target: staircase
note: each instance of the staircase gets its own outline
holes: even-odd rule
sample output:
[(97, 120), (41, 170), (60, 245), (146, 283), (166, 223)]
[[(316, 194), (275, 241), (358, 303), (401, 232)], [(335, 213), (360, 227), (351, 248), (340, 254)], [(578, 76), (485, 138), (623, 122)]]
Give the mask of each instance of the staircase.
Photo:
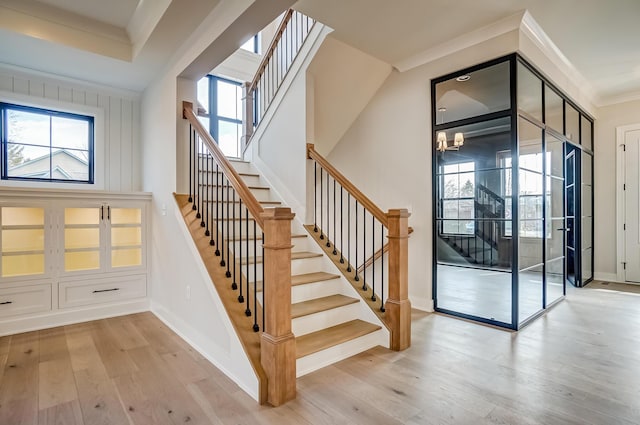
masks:
[(475, 216), (473, 234), (466, 235), (456, 234), (441, 234), (441, 238), (463, 258), (469, 264), (497, 267), (509, 266), (508, 258), (501, 258), (499, 244), (504, 238), (504, 224), (494, 221), (494, 219), (505, 219), (505, 200), (501, 197), (483, 185), (477, 183), (475, 188), (474, 209)]
[[(292, 223), (291, 282), (291, 307), (292, 329), (296, 342), (296, 367), (298, 377), (378, 345), (389, 347), (389, 333), (385, 326), (366, 304), (300, 222), (294, 218)], [(228, 234), (235, 234), (235, 237), (224, 236), (229, 243), (231, 258), (242, 258), (236, 263), (237, 267), (248, 267), (251, 293), (243, 296), (249, 300), (250, 309), (254, 311), (253, 300), (254, 294), (261, 310), (263, 289), (262, 278), (262, 258), (252, 243), (248, 244), (248, 257), (245, 248), (247, 240), (253, 238), (254, 221), (251, 216), (239, 218), (239, 202), (232, 199), (223, 203), (229, 207), (229, 213), (225, 219), (216, 220), (219, 232), (229, 230)], [(282, 202), (250, 163), (238, 160), (229, 160), (259, 202), (265, 206), (282, 206)], [(195, 220), (196, 210), (183, 208), (183, 215), (187, 223)], [(200, 178), (200, 186), (209, 188), (217, 186), (212, 179)], [(202, 237), (202, 227), (191, 227), (194, 239)], [(210, 205), (209, 214), (215, 219), (217, 211)], [(203, 258), (211, 258), (211, 253), (201, 252)], [(250, 326), (252, 318), (244, 317), (246, 325)], [(204, 244), (204, 249), (214, 251), (214, 247)], [(249, 230), (241, 236), (239, 229)], [(243, 282), (248, 278), (243, 270)], [(210, 163), (210, 170), (216, 167)], [(240, 257), (240, 249), (245, 250)], [(215, 198), (209, 204), (214, 205)], [(179, 199), (186, 199), (186, 194)]]

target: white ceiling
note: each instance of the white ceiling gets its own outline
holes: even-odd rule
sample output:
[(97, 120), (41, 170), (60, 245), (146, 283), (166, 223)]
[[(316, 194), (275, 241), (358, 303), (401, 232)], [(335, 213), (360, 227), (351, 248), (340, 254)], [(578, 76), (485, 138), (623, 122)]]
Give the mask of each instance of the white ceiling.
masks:
[[(608, 103), (624, 97), (640, 95), (640, 0), (481, 0), (299, 0), (295, 7), (335, 29), (334, 37), (375, 57), (400, 68), (442, 43), (527, 9), (540, 26), (595, 90), (597, 103)], [(16, 65), (135, 90), (142, 90), (153, 76), (151, 70), (160, 67), (220, 0), (0, 0), (0, 62)]]
[[(86, 0), (39, 0), (40, 3), (44, 3), (62, 10), (70, 12), (98, 21), (119, 27), (126, 28), (139, 3), (141, 3), (145, 0), (104, 0), (100, 1)], [(157, 1), (155, 0), (146, 0), (149, 1)]]
[(593, 87), (601, 104), (632, 94), (640, 95), (640, 0), (518, 0), (514, 1), (496, 0), (328, 0), (299, 0), (295, 8), (334, 28), (336, 38), (395, 66), (447, 41), (527, 9), (540, 26), (568, 59), (584, 76)]

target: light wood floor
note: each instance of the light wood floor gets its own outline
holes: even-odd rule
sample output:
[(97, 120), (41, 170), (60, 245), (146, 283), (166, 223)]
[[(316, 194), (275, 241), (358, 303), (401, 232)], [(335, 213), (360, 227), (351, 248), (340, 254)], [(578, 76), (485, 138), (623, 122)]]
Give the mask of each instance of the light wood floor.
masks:
[(36, 424), (332, 424), (636, 424), (640, 423), (640, 293), (618, 291), (617, 285), (594, 284), (587, 288), (570, 290), (566, 300), (520, 332), (514, 333), (436, 314), (414, 313), (413, 347), (399, 354), (379, 347), (298, 379), (298, 399), (278, 408), (260, 406), (149, 313), (140, 314), (0, 338), (0, 425)]

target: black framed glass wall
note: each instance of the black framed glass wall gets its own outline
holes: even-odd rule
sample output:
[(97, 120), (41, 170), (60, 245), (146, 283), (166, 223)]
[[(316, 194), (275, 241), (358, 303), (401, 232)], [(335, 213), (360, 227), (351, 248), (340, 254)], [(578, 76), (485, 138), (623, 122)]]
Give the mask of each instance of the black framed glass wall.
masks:
[[(574, 235), (573, 256), (579, 260), (573, 270), (578, 276), (577, 283), (592, 277), (592, 232), (591, 204), (592, 120), (566, 98), (518, 55), (514, 54), (432, 80), (434, 232), (434, 303), (436, 310), (516, 330), (564, 296), (567, 271), (567, 235)], [(577, 146), (578, 153), (570, 186), (565, 178), (568, 145)], [(574, 208), (571, 223), (567, 218), (567, 191), (573, 187)]]

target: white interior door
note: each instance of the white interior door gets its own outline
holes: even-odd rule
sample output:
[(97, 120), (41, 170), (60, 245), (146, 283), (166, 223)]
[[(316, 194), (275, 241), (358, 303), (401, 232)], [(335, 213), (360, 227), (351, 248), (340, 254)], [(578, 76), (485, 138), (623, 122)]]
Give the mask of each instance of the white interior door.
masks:
[(626, 131), (624, 142), (625, 146), (624, 157), (624, 222), (625, 226), (624, 230), (625, 266), (625, 280), (632, 282), (640, 282), (640, 166), (640, 130)]

